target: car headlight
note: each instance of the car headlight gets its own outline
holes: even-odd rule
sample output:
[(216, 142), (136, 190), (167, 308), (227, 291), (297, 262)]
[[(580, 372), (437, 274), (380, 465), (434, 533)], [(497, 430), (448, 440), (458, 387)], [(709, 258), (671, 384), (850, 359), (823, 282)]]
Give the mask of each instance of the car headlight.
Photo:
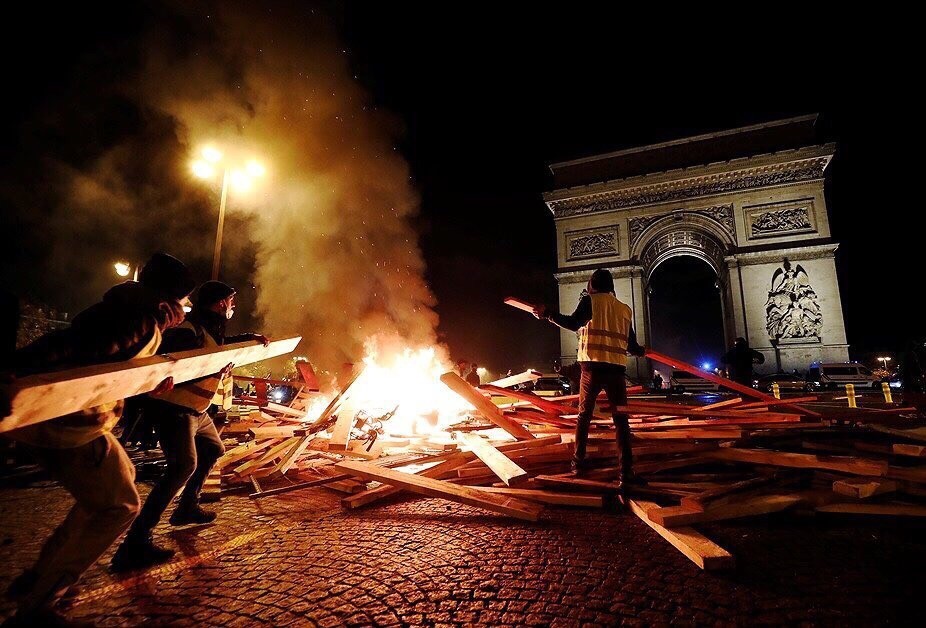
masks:
[(901, 388), (902, 386), (902, 382), (898, 381), (893, 381), (889, 382), (889, 387), (892, 388)]

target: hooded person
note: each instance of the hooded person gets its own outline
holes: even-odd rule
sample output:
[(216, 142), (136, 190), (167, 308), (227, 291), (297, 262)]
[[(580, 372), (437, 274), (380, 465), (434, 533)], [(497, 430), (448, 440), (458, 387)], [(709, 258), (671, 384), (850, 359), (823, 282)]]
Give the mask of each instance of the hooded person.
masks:
[(754, 375), (753, 366), (757, 364), (763, 364), (765, 359), (763, 354), (749, 347), (746, 339), (742, 337), (737, 337), (734, 342), (734, 346), (722, 357), (722, 362), (728, 365), (729, 379), (746, 386), (752, 386)]
[[(112, 568), (116, 572), (146, 567), (168, 561), (173, 555), (174, 551), (154, 545), (152, 532), (171, 501), (183, 489), (178, 504), (169, 520), (172, 525), (201, 524), (212, 522), (217, 514), (202, 509), (199, 504), (200, 494), (207, 475), (225, 449), (208, 409), (214, 403), (221, 405), (222, 392), (231, 389), (223, 383), (233, 368), (230, 364), (218, 373), (184, 383), (163, 394), (146, 399), (143, 410), (156, 426), (166, 462), (165, 474), (154, 486), (123, 542), (113, 557)], [(194, 297), (193, 308), (185, 322), (165, 335), (162, 348), (166, 353), (216, 347), (236, 342), (256, 340), (269, 345), (269, 340), (260, 334), (244, 334), (232, 337), (226, 336), (226, 325), (234, 315), (236, 290), (220, 281), (208, 281), (201, 286)]]
[[(6, 435), (23, 443), (43, 468), (76, 499), (73, 508), (42, 548), (36, 564), (14, 580), (6, 593), (18, 601), (16, 620), (41, 624), (60, 621), (53, 605), (109, 547), (130, 524), (139, 511), (139, 496), (134, 484), (135, 471), (131, 461), (111, 431), (121, 415), (125, 400), (119, 400), (11, 431)], [(68, 328), (48, 334), (13, 354), (13, 366), (17, 376), (146, 357), (158, 352), (164, 334), (184, 320), (183, 303), (196, 285), (190, 272), (180, 260), (159, 252), (144, 265), (137, 282), (127, 281), (110, 289), (100, 302), (77, 314)], [(170, 377), (155, 390), (166, 391), (173, 387)]]
[(626, 379), (627, 355), (644, 356), (645, 348), (638, 344), (632, 323), (633, 313), (630, 307), (615, 297), (612, 275), (605, 269), (598, 269), (592, 274), (587, 286), (587, 294), (583, 294), (574, 313), (569, 315), (549, 311), (544, 305), (536, 307), (533, 315), (578, 334), (577, 361), (581, 367), (579, 410), (576, 428), (576, 446), (572, 466), (575, 473), (581, 476), (588, 468), (586, 453), (589, 428), (598, 395), (604, 389), (612, 409), (612, 418), (616, 428), (618, 475), (622, 496), (626, 493), (626, 485), (632, 481), (632, 458), (628, 415), (614, 409), (627, 404)]

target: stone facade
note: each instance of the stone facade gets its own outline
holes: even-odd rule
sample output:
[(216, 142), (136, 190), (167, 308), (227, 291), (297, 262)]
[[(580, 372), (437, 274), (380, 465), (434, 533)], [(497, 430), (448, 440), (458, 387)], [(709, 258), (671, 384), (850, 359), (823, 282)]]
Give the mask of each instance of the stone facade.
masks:
[[(644, 344), (649, 336), (647, 282), (654, 269), (669, 258), (686, 254), (706, 261), (719, 276), (726, 343), (741, 335), (766, 356), (765, 370), (805, 370), (813, 360), (847, 361), (848, 351), (834, 258), (838, 244), (832, 240), (824, 195), (824, 174), (836, 147), (828, 143), (798, 148), (553, 190), (544, 196), (556, 224), (560, 304), (564, 311), (573, 307), (594, 268), (608, 267), (614, 276), (617, 296), (633, 308), (637, 335)], [(562, 331), (561, 344), (563, 363), (575, 361), (576, 335)], [(649, 372), (649, 366), (638, 359), (628, 371)]]

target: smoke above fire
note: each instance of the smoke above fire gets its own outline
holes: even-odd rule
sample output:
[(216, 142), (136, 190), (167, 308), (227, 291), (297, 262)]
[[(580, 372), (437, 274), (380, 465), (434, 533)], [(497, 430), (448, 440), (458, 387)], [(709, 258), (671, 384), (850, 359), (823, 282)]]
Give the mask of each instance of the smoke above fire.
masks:
[[(395, 147), (401, 132), (400, 121), (376, 109), (351, 72), (348, 52), (340, 48), (329, 17), (299, 4), (229, 3), (193, 8), (184, 3), (148, 9), (134, 63), (113, 69), (97, 88), (134, 110), (123, 134), (117, 129), (91, 154), (75, 159), (60, 155), (45, 157), (55, 178), (54, 192), (39, 200), (48, 207), (52, 244), (47, 255), (47, 266), (64, 266), (88, 279), (81, 284), (99, 297), (97, 271), (118, 250), (129, 248), (140, 259), (161, 248), (207, 272), (211, 257), (222, 168), (257, 159), (267, 171), (247, 191), (230, 186), (220, 278), (236, 283), (246, 303), (250, 297), (261, 331), (269, 335), (304, 335), (299, 351), (320, 368), (335, 371), (345, 362), (358, 362), (364, 357), (364, 343), (375, 337), (383, 349), (435, 344), (434, 297), (423, 279), (424, 265), (412, 223), (419, 201), (406, 163)], [(196, 181), (188, 166), (206, 144), (222, 152), (213, 181)], [(83, 254), (76, 250), (75, 239), (83, 245)]]

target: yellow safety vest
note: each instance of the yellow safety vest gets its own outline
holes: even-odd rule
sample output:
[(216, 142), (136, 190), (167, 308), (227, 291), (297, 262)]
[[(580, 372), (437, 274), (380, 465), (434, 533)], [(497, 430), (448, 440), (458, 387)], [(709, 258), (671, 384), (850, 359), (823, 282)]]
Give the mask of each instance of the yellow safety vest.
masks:
[(628, 337), (632, 324), (632, 310), (610, 293), (596, 293), (590, 295), (592, 306), (592, 319), (578, 331), (578, 343), (577, 362), (603, 362), (626, 366), (627, 360)]
[[(152, 398), (175, 404), (192, 410), (198, 413), (205, 412), (211, 404), (215, 404), (226, 409), (230, 407), (232, 394), (232, 379), (230, 375), (224, 378), (215, 374), (202, 379), (176, 385), (171, 391)], [(190, 321), (186, 321), (178, 327), (190, 329), (203, 340), (202, 348), (211, 349), (216, 349), (220, 346), (207, 331)]]
[[(119, 400), (103, 404), (79, 411), (59, 418), (29, 426), (10, 432), (10, 437), (33, 446), (56, 449), (67, 449), (82, 446), (111, 431), (121, 418), (124, 407), (124, 400)], [(155, 325), (151, 338), (131, 359), (149, 357), (156, 354), (162, 340), (162, 334), (159, 328)]]

